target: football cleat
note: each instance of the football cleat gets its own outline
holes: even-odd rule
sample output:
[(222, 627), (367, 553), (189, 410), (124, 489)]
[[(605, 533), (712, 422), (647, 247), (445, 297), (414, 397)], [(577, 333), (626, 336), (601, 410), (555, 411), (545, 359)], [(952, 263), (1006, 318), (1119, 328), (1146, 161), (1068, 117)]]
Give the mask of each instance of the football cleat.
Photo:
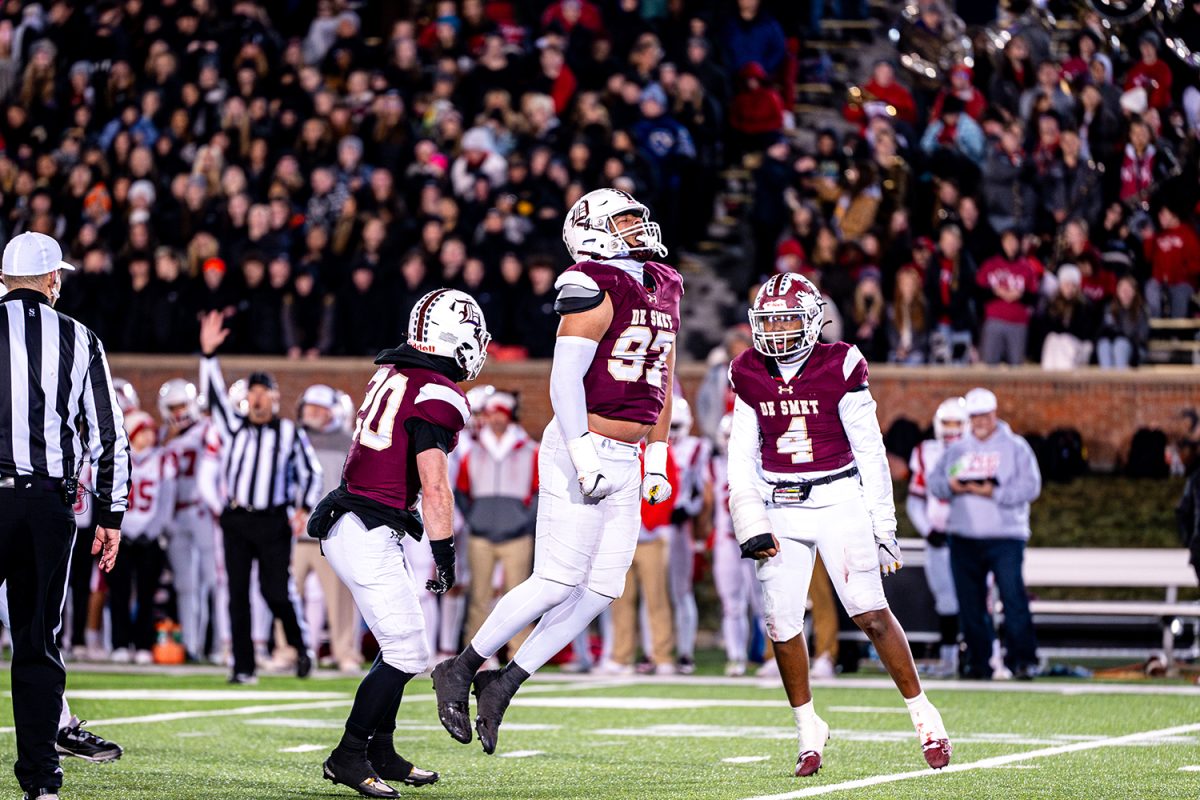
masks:
[(686, 656), (682, 656), (678, 658), (676, 666), (677, 673), (683, 675), (690, 675), (695, 673), (695, 663), (693, 658)]
[(310, 676), (314, 666), (314, 662), (311, 654), (307, 652), (303, 652), (298, 655), (295, 668), (297, 677), (302, 679)]
[(475, 676), (473, 692), (477, 699), (475, 728), (485, 753), (493, 754), (496, 748), (499, 728), (505, 712), (521, 683), (512, 672), (519, 671), (525, 677), (529, 677), (525, 672), (511, 663), (501, 670), (480, 672)]
[(230, 676), (227, 683), (235, 685), (246, 685), (250, 686), (257, 685), (258, 679), (256, 675), (247, 673), (235, 673)]
[(355, 790), (364, 797), (379, 798), (398, 798), (401, 794), (378, 776), (364, 754), (344, 754), (335, 749), (323, 764), (323, 777), (333, 783), (347, 786)]
[(823, 747), (830, 737), (829, 725), (817, 716), (811, 732), (801, 736), (801, 749), (798, 755), (794, 775), (798, 777), (807, 777), (817, 774), (822, 765)]
[(59, 754), (77, 757), (95, 763), (115, 761), (122, 756), (123, 750), (119, 745), (108, 741), (86, 730), (82, 726), (87, 722), (72, 715), (69, 725), (58, 732), (56, 740), (56, 749)]
[(948, 738), (932, 739), (924, 743), (922, 747), (924, 757), (927, 763), (932, 769), (939, 770), (947, 766), (950, 762), (952, 751), (952, 745)]
[(439, 719), (444, 727), (456, 741), (465, 744), (469, 743), (472, 737), (469, 710), (470, 676), (463, 676), (455, 668), (457, 657), (440, 662), (433, 670), (431, 676), (437, 699)]
[(441, 776), (436, 772), (421, 769), (399, 755), (389, 746), (387, 751), (382, 753), (373, 753), (368, 748), (368, 758), (370, 765), (376, 774), (383, 780), (415, 787), (430, 785), (437, 782)]
[(38, 788), (24, 792), (24, 800), (59, 800), (59, 796), (57, 790), (48, 788)]

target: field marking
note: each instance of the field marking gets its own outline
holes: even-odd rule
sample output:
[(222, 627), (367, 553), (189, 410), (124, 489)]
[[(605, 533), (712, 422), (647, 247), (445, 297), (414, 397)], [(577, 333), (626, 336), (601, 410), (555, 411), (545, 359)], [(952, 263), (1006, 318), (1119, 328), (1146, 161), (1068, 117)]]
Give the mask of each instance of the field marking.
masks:
[(1200, 765), (1188, 765), (1188, 766), (1179, 767), (1179, 771), (1190, 772), (1200, 772)]
[(769, 760), (770, 756), (739, 756), (720, 759), (722, 763), (735, 764), (742, 764), (755, 763)]
[[(281, 711), (317, 710), (352, 706), (352, 699), (344, 699), (304, 703), (256, 705), (239, 707), (228, 709), (200, 710), (161, 713), (144, 716), (89, 720), (91, 726), (102, 726), (151, 724), (189, 719), (214, 718), (251, 715)], [(15, 727), (0, 728), (0, 733), (14, 733)]]
[(328, 745), (306, 744), (302, 744), (291, 747), (281, 748), (278, 752), (285, 753), (306, 753), (319, 751), (328, 749)]
[(962, 772), (1003, 766), (1033, 759), (1137, 743), (1141, 740), (1173, 736), (1200, 731), (1200, 722), (1168, 728), (1140, 732), (1089, 742), (1082, 742), (987, 758), (967, 763), (953, 764), (939, 771), (927, 769), (871, 777), (822, 786), (815, 786), (793, 792), (773, 795), (756, 796), (745, 800), (790, 800), (873, 786), (917, 778), (927, 778), (934, 775)]
[(771, 700), (741, 700), (635, 697), (537, 697), (529, 698), (518, 695), (513, 701), (513, 705), (529, 707), (565, 709), (655, 711), (694, 709), (699, 708), (770, 708), (779, 709), (784, 707), (781, 701)]
[(842, 713), (877, 714), (909, 714), (908, 709), (903, 707), (882, 707), (860, 706), (829, 706), (827, 712)]
[[(69, 692), (70, 700), (118, 700), (196, 702), (257, 701), (281, 700), (288, 701), (343, 699), (351, 696), (345, 692), (269, 691), (257, 690), (244, 691), (234, 690), (213, 690), (191, 689), (184, 690), (156, 689), (148, 690), (122, 689), (120, 690), (73, 690)], [(11, 692), (6, 692), (6, 696), (11, 696)]]
[(545, 754), (544, 751), (534, 750), (518, 750), (499, 754), (500, 757), (505, 758), (523, 758), (539, 756)]

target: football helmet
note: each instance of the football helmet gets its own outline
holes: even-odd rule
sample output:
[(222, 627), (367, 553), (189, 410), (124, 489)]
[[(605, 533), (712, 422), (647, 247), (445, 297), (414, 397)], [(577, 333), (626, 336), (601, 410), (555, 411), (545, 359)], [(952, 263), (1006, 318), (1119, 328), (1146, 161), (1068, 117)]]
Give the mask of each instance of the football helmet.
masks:
[(328, 410), (331, 414), (330, 421), (318, 432), (327, 433), (338, 431), (349, 431), (356, 412), (352, 400), (345, 392), (324, 384), (315, 384), (307, 388), (302, 394), (297, 406), (297, 420), (304, 424), (304, 407), (310, 405)]
[(675, 440), (687, 436), (691, 431), (694, 422), (689, 402), (680, 395), (673, 398), (670, 423), (669, 438)]
[(147, 429), (154, 433), (156, 442), (158, 433), (156, 424), (151, 415), (143, 411), (134, 408), (124, 419), (124, 425), (128, 438), (132, 440), (143, 430)]
[(137, 393), (133, 386), (126, 380), (119, 378), (113, 378), (112, 382), (118, 405), (124, 415), (127, 415), (133, 411), (140, 409), (140, 401)]
[[(948, 444), (961, 438), (965, 431), (968, 420), (965, 399), (961, 397), (953, 397), (945, 400), (941, 403), (935, 413), (933, 424), (935, 438), (943, 444)], [(956, 424), (956, 428), (947, 428), (947, 424)]]
[(824, 322), (824, 302), (819, 291), (813, 283), (803, 276), (791, 272), (772, 276), (761, 287), (749, 312), (754, 348), (763, 355), (787, 361), (806, 359), (818, 342)]
[[(563, 240), (571, 256), (577, 263), (589, 259), (606, 259), (629, 256), (645, 260), (653, 256), (666, 257), (668, 250), (662, 243), (661, 227), (650, 219), (649, 209), (627, 193), (616, 189), (604, 188), (587, 193), (574, 204), (565, 217), (563, 228)], [(634, 213), (641, 217), (641, 222), (619, 231), (613, 217), (625, 213)], [(632, 236), (641, 246), (631, 245), (626, 238)]]
[(465, 380), (471, 380), (477, 377), (486, 360), (488, 344), (491, 340), (482, 311), (477, 302), (465, 292), (442, 288), (428, 293), (418, 301), (410, 315), (408, 331), (408, 344), (422, 352), (451, 359), (463, 370)]
[[(158, 408), (161, 418), (170, 425), (175, 426), (190, 424), (199, 420), (200, 414), (197, 389), (193, 383), (181, 378), (176, 378), (165, 382), (160, 388), (158, 394)], [(171, 410), (183, 406), (178, 412)]]

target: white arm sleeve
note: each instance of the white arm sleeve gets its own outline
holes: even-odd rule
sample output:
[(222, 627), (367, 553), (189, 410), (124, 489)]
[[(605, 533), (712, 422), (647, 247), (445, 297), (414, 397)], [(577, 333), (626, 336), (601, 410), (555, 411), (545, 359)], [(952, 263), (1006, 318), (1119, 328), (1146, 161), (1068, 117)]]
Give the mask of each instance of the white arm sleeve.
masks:
[(550, 383), (551, 403), (566, 442), (574, 441), (588, 432), (587, 405), (583, 381), (598, 348), (598, 342), (584, 337), (570, 336), (561, 336), (556, 339)]
[(728, 445), (728, 475), (730, 499), (730, 509), (736, 539), (741, 544), (757, 536), (771, 532), (763, 498), (755, 483), (755, 478), (759, 473), (761, 454), (761, 436), (755, 411), (739, 398), (735, 398), (732, 427)]
[(864, 492), (876, 539), (889, 539), (894, 537), (897, 526), (889, 465), (876, 413), (876, 403), (868, 388), (858, 391), (848, 392), (839, 403), (839, 414), (852, 450), (862, 481)]

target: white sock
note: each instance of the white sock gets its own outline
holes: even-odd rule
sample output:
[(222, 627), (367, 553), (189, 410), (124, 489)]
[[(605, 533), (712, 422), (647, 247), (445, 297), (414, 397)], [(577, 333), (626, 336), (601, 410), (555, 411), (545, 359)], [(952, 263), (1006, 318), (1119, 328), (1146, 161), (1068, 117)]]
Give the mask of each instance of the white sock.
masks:
[(499, 600), (472, 640), (471, 645), (478, 655), (488, 658), (493, 655), (527, 625), (562, 603), (571, 595), (574, 588), (533, 575), (506, 594)]
[(528, 673), (532, 674), (562, 650), (606, 608), (613, 602), (612, 598), (601, 595), (585, 587), (577, 587), (568, 599), (543, 616), (540, 622), (511, 660)]
[(74, 719), (68, 703), (64, 695), (62, 704), (62, 708), (58, 725), (58, 730), (62, 730), (71, 726), (74, 721)]
[(910, 715), (914, 716), (932, 708), (932, 705), (922, 690), (917, 696), (910, 698), (905, 698), (905, 703), (909, 710)]
[(798, 730), (803, 731), (807, 727), (815, 724), (816, 716), (813, 700), (810, 701), (798, 707), (792, 708), (795, 721)]

